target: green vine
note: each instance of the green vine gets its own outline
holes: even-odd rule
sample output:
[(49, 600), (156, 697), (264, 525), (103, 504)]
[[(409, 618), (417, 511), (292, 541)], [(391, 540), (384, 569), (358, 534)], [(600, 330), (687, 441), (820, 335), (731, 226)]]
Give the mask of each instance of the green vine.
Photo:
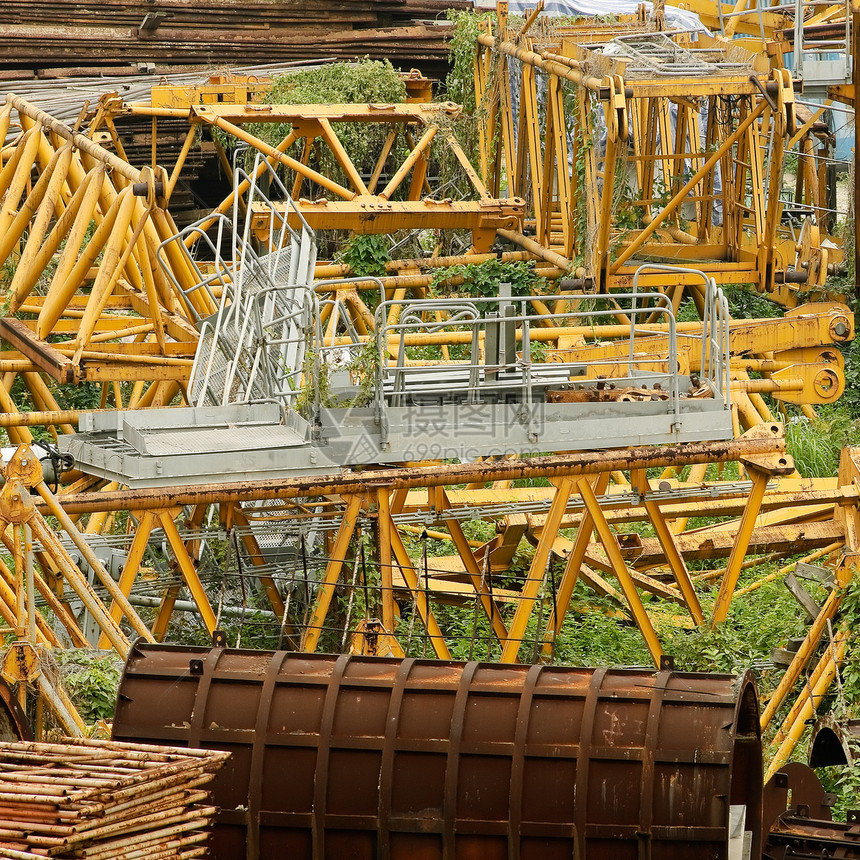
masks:
[[(366, 58), (355, 62), (337, 62), (273, 77), (271, 86), (265, 96), (266, 104), (399, 104), (406, 100), (406, 86), (400, 74), (387, 60), (379, 61)], [(379, 149), (388, 131), (387, 125), (375, 123), (336, 123), (335, 131), (344, 148), (359, 170), (367, 170)], [(314, 146), (311, 156), (311, 165), (325, 175), (342, 182), (346, 180), (343, 170), (327, 146)], [(275, 147), (290, 133), (290, 123), (255, 123), (248, 126), (248, 130), (265, 142)], [(299, 141), (287, 152), (294, 157), (299, 158), (304, 141)], [(226, 149), (236, 144), (232, 137), (224, 136), (222, 142)]]
[(386, 263), (390, 261), (390, 257), (385, 237), (381, 235), (367, 234), (359, 234), (353, 236), (341, 257), (341, 262), (350, 265), (352, 276), (382, 276), (386, 274)]
[(448, 10), (447, 19), (453, 22), (453, 31), (448, 43), (448, 50), (451, 69), (447, 76), (445, 86), (447, 98), (461, 105), (466, 113), (474, 114), (477, 108), (475, 91), (474, 64), (479, 36), (484, 22), (495, 19), (495, 13), (478, 14), (468, 11)]
[[(576, 89), (572, 94), (566, 87), (565, 96), (565, 115), (576, 118), (573, 136), (574, 156), (574, 171), (577, 193), (581, 195), (588, 186), (586, 179), (587, 163), (594, 144), (592, 136), (588, 133), (580, 119), (580, 99), (584, 96)], [(587, 206), (581, 205), (576, 207), (574, 225), (574, 264), (579, 267), (585, 263), (589, 232)], [(592, 115), (597, 108), (595, 103), (586, 106), (586, 111), (590, 108)], [(585, 93), (585, 99), (590, 97)]]
[[(309, 351), (306, 356), (303, 374), (303, 385), (296, 404), (296, 410), (308, 419), (313, 416), (318, 408), (357, 408), (369, 406), (374, 401), (380, 359), (378, 345), (374, 339), (354, 349), (351, 361), (334, 368), (326, 361), (318, 361), (316, 355)], [(350, 397), (335, 396), (331, 386), (331, 375), (333, 370), (347, 371), (354, 386), (354, 394)]]
[[(433, 295), (454, 293), (478, 297), (490, 297), (499, 295), (499, 283), (510, 283), (512, 296), (542, 295), (548, 291), (548, 281), (536, 272), (534, 262), (517, 261), (508, 263), (503, 263), (497, 260), (490, 260), (482, 263), (460, 265), (438, 270), (434, 273), (429, 290)], [(464, 282), (445, 290), (440, 289), (461, 277)]]
[[(480, 14), (472, 12), (448, 10), (448, 19), (454, 23), (453, 32), (448, 44), (448, 49), (451, 68), (445, 83), (445, 98), (462, 106), (462, 112), (451, 124), (451, 130), (469, 158), (479, 150), (480, 130), (488, 126), (492, 106), (487, 97), (481, 104), (477, 104), (475, 63), (478, 51), (478, 37), (485, 28), (486, 22), (495, 22), (496, 17), (494, 12)], [(496, 51), (486, 86), (486, 96), (496, 89), (494, 81), (503, 66), (500, 55)], [(457, 168), (455, 161), (449, 158), (446, 147), (443, 151), (442, 175), (446, 176)], [(501, 126), (497, 123), (495, 139), (489, 142), (489, 157), (491, 162), (501, 134)]]

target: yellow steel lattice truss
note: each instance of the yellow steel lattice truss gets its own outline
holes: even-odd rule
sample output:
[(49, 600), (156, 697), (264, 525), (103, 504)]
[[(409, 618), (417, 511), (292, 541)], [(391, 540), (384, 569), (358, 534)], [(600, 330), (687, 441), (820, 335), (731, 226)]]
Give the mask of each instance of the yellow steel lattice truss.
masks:
[[(139, 587), (152, 530), (162, 530), (174, 579), (160, 592), (146, 636), (163, 639), (184, 587), (210, 633), (217, 623), (209, 586), (198, 574), (210, 504), (218, 506), (223, 527), (234, 530), (288, 645), (309, 650), (348, 641), (354, 650), (403, 652), (414, 634), (441, 658), (449, 654), (448, 633), (438, 622), (439, 606), (473, 601), (491, 631), (495, 657), (509, 661), (551, 655), (577, 580), (614, 601), (620, 616), (636, 624), (656, 663), (662, 651), (653, 616), (655, 604), (675, 606), (686, 624), (711, 624), (724, 620), (749, 556), (822, 558), (856, 546), (853, 528), (857, 498), (849, 464), (837, 483), (797, 479), (762, 393), (803, 405), (834, 402), (845, 384), (838, 345), (853, 337), (852, 317), (842, 305), (820, 303), (795, 309), (781, 320), (734, 321), (730, 329), (737, 431), (749, 433), (737, 442), (445, 467), (431, 465), (248, 487), (217, 486), (134, 493), (86, 476), (62, 495), (64, 507), (36, 480), (36, 514), (57, 516), (70, 535), (76, 530), (70, 518), (86, 512), (94, 532), (120, 511), (130, 511), (127, 560), (105, 606), (93, 603), (104, 647), (125, 648), (120, 623), (143, 624), (125, 599)], [(201, 125), (233, 134), (289, 170), (299, 212), (313, 225), (374, 232), (410, 227), (470, 229), (476, 250), (487, 248), (497, 234), (516, 242), (554, 271), (605, 288), (628, 286), (638, 254), (695, 262), (723, 283), (747, 282), (792, 306), (795, 287), (784, 277), (798, 257), (781, 245), (778, 207), (762, 156), (766, 141), (784, 147), (792, 135), (791, 86), (783, 74), (703, 83), (684, 100), (662, 82), (585, 73), (583, 55), (565, 44), (528, 53), (516, 45), (521, 67), (519, 114), (510, 100), (510, 74), (493, 78), (487, 53), (483, 83), (502, 103), (502, 146), (484, 150), (489, 180), (461, 161), (474, 193), (470, 201), (437, 200), (428, 189), (429, 146), (441, 135), (458, 161), (465, 157), (447, 130), (454, 106), (127, 106), (116, 100), (103, 100), (89, 132), (106, 128), (116, 154), (123, 151), (114, 118), (187, 119), (186, 155)], [(154, 165), (140, 169), (12, 96), (2, 114), (7, 132), (17, 111), (22, 133), (4, 153), (2, 169), (4, 260), (20, 257), (8, 291), (9, 309), (1, 335), (16, 348), (2, 357), (4, 373), (22, 373), (44, 414), (19, 417), (5, 386), (1, 419), (14, 441), (29, 442), (25, 424), (74, 424), (77, 412), (62, 412), (38, 372), (60, 381), (135, 382), (132, 396), (116, 406), (162, 405), (186, 384), (198, 337), (190, 320), (213, 312), (186, 254), (170, 239), (178, 232), (166, 207), (182, 168), (182, 153), (170, 173)], [(310, 520), (330, 523), (323, 561), (301, 602), (268, 563), (249, 524), (262, 521), (289, 527)], [(614, 360), (629, 349), (629, 322), (560, 330), (551, 317), (567, 308), (562, 291), (545, 300), (546, 324), (531, 334), (561, 361), (591, 360), (593, 373), (611, 374)], [(340, 121), (386, 123), (412, 143), (398, 166), (380, 151), (370, 180), (353, 167), (334, 130)], [(32, 583), (61, 615), (72, 642), (84, 638), (56, 591), (57, 571), (75, 585), (79, 575), (42, 529)], [(380, 618), (344, 619), (338, 606), (354, 597), (363, 563), (355, 547), (368, 535)], [(0, 610), (12, 628), (37, 617), (19, 608), (29, 555), (18, 550)], [(713, 617), (705, 617), (688, 562), (701, 557), (725, 557), (726, 566), (707, 575), (720, 586)], [(465, 535), (461, 510), (484, 502), (499, 534), (475, 546)], [(427, 276), (394, 264), (383, 287), (389, 299), (423, 294)], [(427, 564), (409, 554), (407, 537), (428, 528), (456, 550)], [(301, 159), (315, 142), (330, 148), (347, 180), (328, 178)], [(716, 489), (704, 481), (708, 463), (742, 462), (744, 481)], [(795, 677), (838, 605), (838, 596), (824, 606), (787, 678)], [(339, 292), (364, 340), (372, 337), (372, 319), (353, 286)], [(268, 146), (244, 127), (259, 121), (291, 123), (281, 146)], [(811, 238), (804, 248), (808, 286), (820, 283), (829, 263)], [(527, 572), (511, 582), (510, 563), (523, 536), (536, 546)], [(651, 355), (663, 355), (666, 335), (655, 321), (636, 342)], [(813, 697), (829, 683), (840, 655), (837, 644), (813, 679)], [(646, 274), (646, 286), (665, 288), (677, 310), (684, 290), (701, 300), (694, 284), (667, 285)], [(641, 192), (627, 201), (628, 226), (619, 223), (618, 185), (630, 177)], [(688, 520), (707, 511), (724, 523), (704, 533), (685, 531)], [(808, 713), (801, 702), (781, 736), (789, 746)], [(698, 357), (682, 340), (678, 358), (682, 373), (696, 373)], [(516, 491), (509, 482), (521, 477), (550, 479), (550, 487)], [(440, 326), (432, 345), (454, 346), (462, 332)], [(618, 525), (647, 523), (655, 537), (620, 535)], [(538, 74), (548, 77), (546, 111), (537, 104)], [(534, 240), (522, 232), (527, 199), (533, 210)], [(723, 191), (715, 192), (713, 166), (723, 169)], [(350, 273), (330, 264), (317, 270), (334, 277)], [(587, 200), (584, 219), (575, 218), (574, 200)], [(653, 190), (659, 176), (667, 188), (658, 201)], [(336, 345), (339, 332), (332, 323), (325, 342)], [(554, 582), (551, 562), (563, 563), (563, 575)], [(527, 514), (516, 509), (525, 500), (538, 506)], [(585, 132), (569, 134), (571, 115)], [(657, 481), (645, 469), (666, 468)], [(397, 619), (411, 603), (410, 623)], [(711, 217), (719, 201), (723, 224)], [(505, 179), (511, 196), (498, 196)]]
[[(829, 223), (823, 168), (816, 167), (814, 129), (828, 145), (813, 117), (798, 121), (792, 75), (735, 45), (703, 34), (667, 34), (628, 24), (562, 26), (534, 36), (508, 30), (502, 17), (499, 34), (481, 33), (476, 68), (476, 95), (487, 118), (481, 155), (490, 188), (526, 198), (537, 242), (554, 261), (564, 257), (579, 283), (602, 291), (629, 287), (636, 266), (646, 260), (694, 265), (724, 284), (747, 284), (788, 307), (795, 306), (797, 293), (822, 291), (827, 276), (841, 262), (842, 253), (819, 226)], [(802, 222), (791, 221), (783, 198), (784, 154), (794, 145), (799, 147), (797, 180), (791, 190), (791, 206), (800, 212)], [(526, 247), (525, 236), (509, 236)]]

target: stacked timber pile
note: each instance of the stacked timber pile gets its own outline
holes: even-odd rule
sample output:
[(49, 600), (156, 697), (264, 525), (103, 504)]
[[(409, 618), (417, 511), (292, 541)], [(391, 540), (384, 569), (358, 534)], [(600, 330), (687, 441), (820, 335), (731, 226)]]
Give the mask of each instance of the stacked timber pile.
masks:
[(209, 793), (203, 789), (230, 754), (70, 738), (62, 744), (0, 743), (0, 860), (32, 860), (80, 858), (91, 860), (187, 860), (207, 854), (206, 841), (217, 808), (204, 805)]
[(191, 66), (215, 66), (327, 58), (352, 59), (357, 57), (386, 58), (405, 70), (417, 66), (430, 75), (443, 69), (446, 62), (447, 10), (472, 8), (470, 0), (254, 0), (3, 0), (0, 22), (0, 75), (5, 78), (60, 74), (64, 68), (91, 74), (101, 67), (116, 73), (117, 69), (145, 67), (157, 72)]

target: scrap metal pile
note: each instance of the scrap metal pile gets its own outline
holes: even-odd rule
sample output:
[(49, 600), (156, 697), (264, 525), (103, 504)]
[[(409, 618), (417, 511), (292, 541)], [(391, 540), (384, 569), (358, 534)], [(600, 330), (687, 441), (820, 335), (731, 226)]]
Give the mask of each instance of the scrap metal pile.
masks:
[(145, 70), (156, 73), (188, 67), (209, 68), (213, 66), (293, 60), (350, 59), (360, 56), (385, 59), (408, 69), (419, 63), (429, 73), (441, 73), (446, 64), (447, 10), (472, 8), (466, 0), (328, 0), (251, 0), (195, 0), (191, 2), (159, 0), (143, 3), (126, 0), (59, 2), (55, 0), (11, 0), (4, 4), (0, 33), (0, 79), (91, 75), (99, 68), (112, 75)]
[[(761, 719), (765, 729), (793, 696), (797, 701), (774, 740), (777, 768), (791, 753), (844, 656), (845, 637), (826, 640), (858, 556), (858, 454), (845, 450), (838, 478), (806, 479), (795, 473), (776, 406), (792, 403), (808, 416), (845, 390), (843, 346), (854, 337), (853, 314), (827, 292), (826, 276), (841, 262), (841, 249), (821, 234), (823, 191), (813, 167), (815, 123), (796, 121), (791, 77), (712, 45), (714, 74), (692, 84), (653, 64), (659, 33), (626, 48), (649, 58), (642, 73), (625, 79), (618, 59), (602, 69), (584, 26), (533, 37), (503, 26), (479, 36), (478, 97), (491, 107), (476, 167), (457, 136), (460, 106), (423, 100), (381, 105), (276, 105), (251, 97), (248, 79), (154, 88), (149, 99), (129, 101), (109, 92), (70, 125), (11, 93), (1, 111), (0, 256), (6, 279), (0, 422), (13, 444), (32, 445), (31, 427), (48, 427), (63, 451), (51, 453), (56, 482), (35, 469), (34, 449), (24, 446), (5, 468), (0, 513), (9, 564), (0, 564), (0, 610), (15, 641), (3, 669), (8, 680), (40, 688), (69, 732), (82, 729), (39, 668), (41, 647), (91, 643), (128, 653), (130, 633), (159, 641), (181, 628), (180, 613), (211, 635), (224, 617), (260, 624), (267, 636), (295, 649), (449, 657), (463, 627), (445, 625), (450, 606), (466, 611), (473, 653), (507, 663), (552, 659), (566, 624), (604, 598), (622, 623), (636, 626), (655, 665), (664, 652), (660, 626), (715, 627), (730, 618), (742, 573), (762, 560), (782, 562), (781, 578), (798, 562), (827, 564), (832, 591), (822, 603), (804, 603), (813, 622)], [(372, 277), (343, 261), (316, 260), (321, 231), (431, 240), (438, 253), (390, 260)], [(191, 151), (202, 138), (226, 177), (205, 217), (180, 228), (170, 208)], [(538, 295), (517, 294), (499, 282), (482, 295), (459, 265), (489, 261), (525, 264), (544, 279)], [(788, 308), (783, 317), (731, 321), (720, 285), (746, 283)], [(791, 201), (801, 220), (784, 219), (782, 152), (800, 142), (805, 166)], [(99, 409), (67, 409), (56, 383), (94, 386)], [(373, 129), (374, 148), (349, 148), (356, 128)], [(467, 253), (438, 254), (452, 233)], [(808, 687), (796, 687), (809, 661), (817, 661)], [(48, 516), (62, 525), (63, 539), (51, 539)], [(429, 555), (428, 539), (451, 548)]]
[(180, 749), (71, 738), (61, 743), (0, 743), (0, 855), (11, 860), (39, 860), (43, 858), (103, 860), (127, 860), (144, 857), (154, 860), (189, 860), (207, 855), (206, 841), (217, 808), (205, 804), (209, 792), (204, 789), (230, 755), (225, 752)]

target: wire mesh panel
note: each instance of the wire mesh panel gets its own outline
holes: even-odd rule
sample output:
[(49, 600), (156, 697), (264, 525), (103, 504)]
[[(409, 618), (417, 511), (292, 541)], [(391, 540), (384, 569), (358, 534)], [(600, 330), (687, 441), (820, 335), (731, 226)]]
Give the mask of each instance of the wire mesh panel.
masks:
[[(273, 400), (287, 406), (296, 395), (304, 361), (306, 339), (313, 315), (314, 299), (312, 285), (316, 253), (315, 236), (302, 219), (298, 231), (286, 223), (293, 204), (285, 187), (267, 162), (259, 155), (250, 174), (239, 168), (235, 171), (234, 206), (229, 238), (232, 257), (227, 266), (222, 261), (220, 244), (215, 250), (214, 270), (229, 273), (229, 277), (220, 274), (219, 311), (198, 323), (202, 336), (192, 372), (190, 388), (193, 405), (222, 405)], [(268, 237), (263, 243), (252, 236), (250, 213), (253, 206), (259, 222), (260, 203), (268, 214)], [(211, 289), (212, 274), (201, 279), (200, 289)], [(222, 218), (218, 223), (219, 239), (225, 234)], [(192, 225), (185, 233), (201, 232), (199, 225)], [(286, 210), (274, 206), (274, 200), (287, 203)], [(244, 215), (239, 207), (240, 197), (244, 205)]]

